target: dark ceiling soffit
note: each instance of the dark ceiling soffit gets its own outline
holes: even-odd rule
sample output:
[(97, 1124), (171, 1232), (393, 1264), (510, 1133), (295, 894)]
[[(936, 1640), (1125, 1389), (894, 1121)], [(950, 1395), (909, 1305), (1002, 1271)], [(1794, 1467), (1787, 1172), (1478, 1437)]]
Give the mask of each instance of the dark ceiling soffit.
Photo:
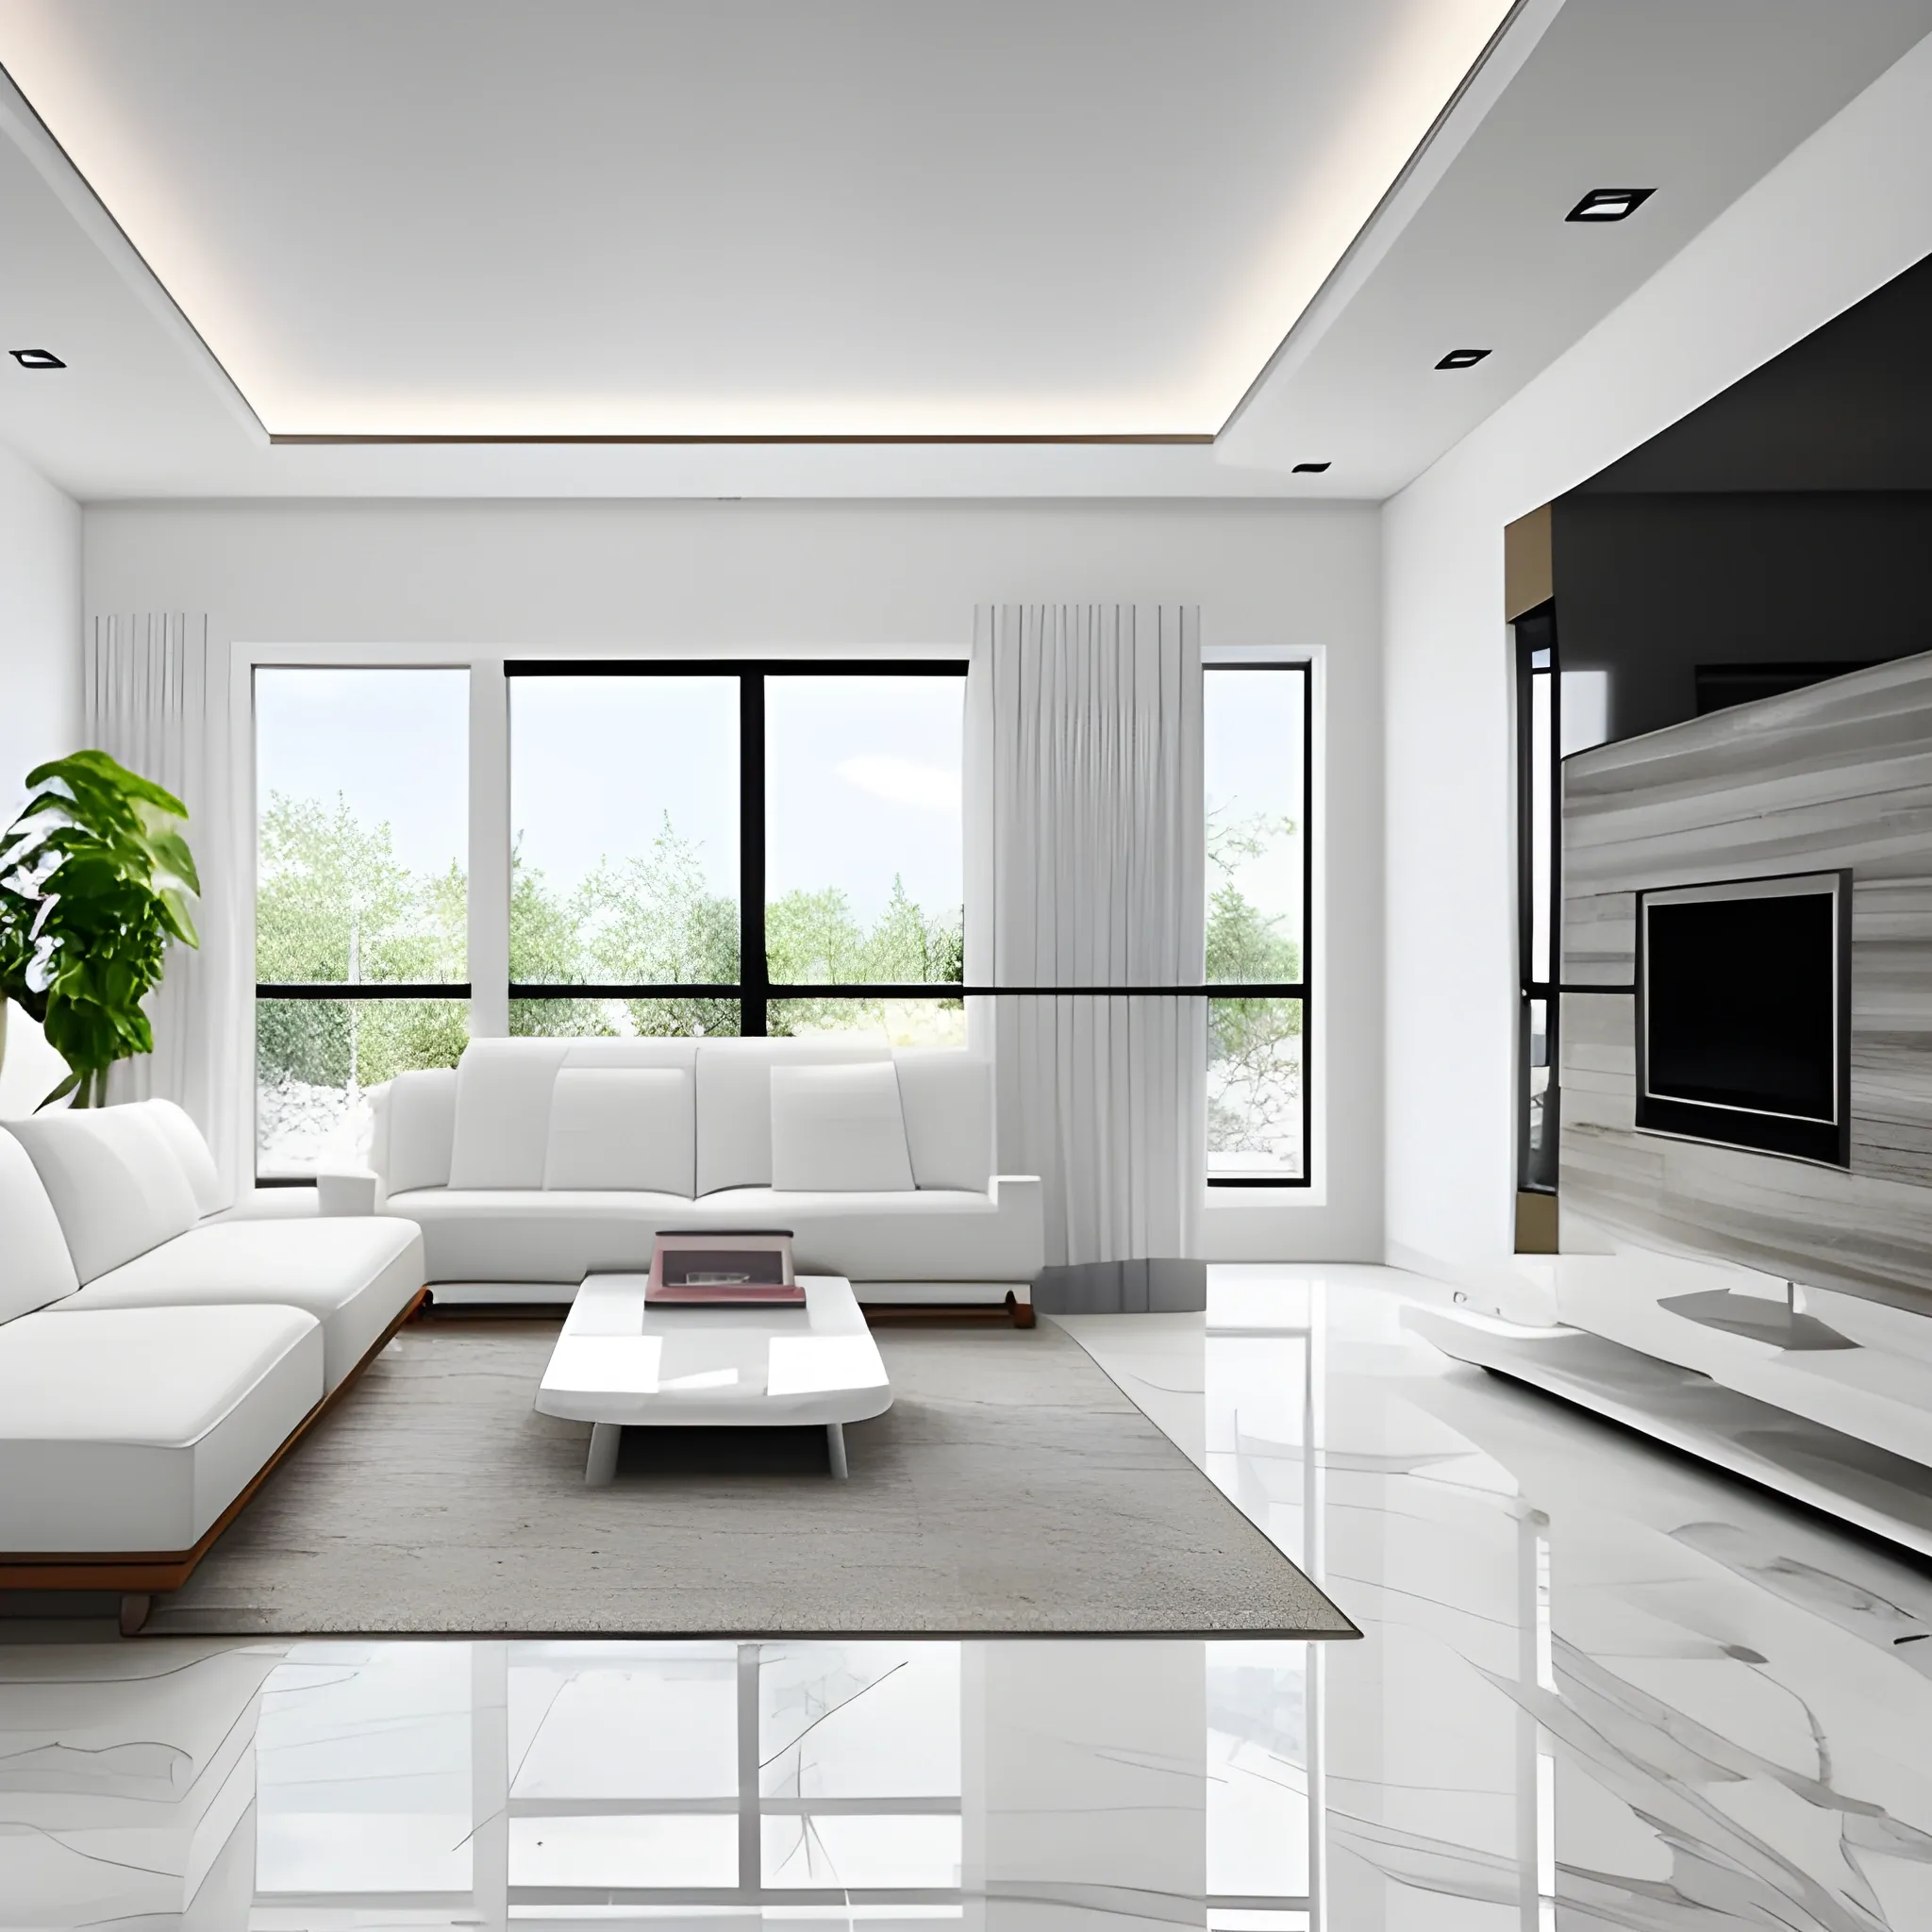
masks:
[(195, 341), (251, 422), (265, 439), (274, 440), (245, 393), (105, 202), (40, 114), (28, 95), (4, 65), (0, 63), (0, 78), (10, 91), (110, 227), (158, 292)]
[(1217, 439), (1241, 417), (1298, 337), (1307, 319), (1317, 310), (1329, 289), (1342, 276), (1391, 205), (1400, 193), (1476, 79), (1495, 55), (1530, 0), (1513, 0), (1511, 7), (1374, 208), (1217, 431)]

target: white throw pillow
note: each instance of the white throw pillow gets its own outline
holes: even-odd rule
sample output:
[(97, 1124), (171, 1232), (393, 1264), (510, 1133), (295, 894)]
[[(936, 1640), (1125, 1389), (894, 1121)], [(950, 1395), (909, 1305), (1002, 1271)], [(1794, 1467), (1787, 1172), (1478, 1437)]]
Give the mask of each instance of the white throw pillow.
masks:
[(147, 1109), (136, 1104), (100, 1108), (59, 1110), (5, 1124), (31, 1158), (56, 1211), (77, 1274), (83, 1285), (192, 1227), (201, 1216), (192, 1187), (162, 1131)]
[(909, 1191), (914, 1189), (895, 1067), (890, 1060), (857, 1064), (772, 1068), (771, 1077), (772, 1185), (775, 1191)]
[(689, 1076), (682, 1069), (563, 1068), (557, 1073), (552, 1094), (543, 1185), (546, 1190), (641, 1191), (691, 1197), (694, 1180)]
[(192, 1118), (177, 1105), (162, 1098), (136, 1104), (156, 1125), (187, 1177), (202, 1217), (213, 1213), (225, 1206), (225, 1193), (211, 1152)]
[(74, 1293), (80, 1284), (56, 1213), (34, 1162), (17, 1140), (0, 1131), (0, 1324)]

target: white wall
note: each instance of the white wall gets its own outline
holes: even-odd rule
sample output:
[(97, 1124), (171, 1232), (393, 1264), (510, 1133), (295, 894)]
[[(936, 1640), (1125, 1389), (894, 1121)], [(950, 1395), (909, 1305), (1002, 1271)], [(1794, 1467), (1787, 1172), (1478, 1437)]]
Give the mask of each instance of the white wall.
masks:
[[(25, 775), (36, 764), (79, 748), (82, 726), (81, 641), (82, 515), (77, 506), (11, 452), (0, 446), (0, 829), (11, 822), (25, 796)], [(65, 1073), (64, 1063), (41, 1041), (37, 1027), (16, 1009), (8, 1018), (6, 1058), (0, 1064), (0, 1117), (28, 1113)]]
[(81, 512), (75, 504), (5, 447), (0, 447), (0, 810), (8, 824), (24, 795), (24, 774), (37, 763), (78, 748), (81, 727)]
[(1924, 42), (1738, 202), (1596, 329), (1384, 508), (1388, 809), (1388, 1250), (1391, 1260), (1445, 1274), (1527, 1312), (1540, 1297), (1512, 1257), (1514, 989), (1511, 693), (1503, 611), (1502, 525), (1581, 481), (1932, 251), (1932, 42)]
[(1074, 599), (1198, 602), (1206, 643), (1322, 647), (1326, 685), (1325, 906), (1316, 908), (1317, 1143), (1325, 1163), (1322, 1189), (1272, 1207), (1216, 1205), (1208, 1219), (1211, 1258), (1378, 1258), (1382, 1243), (1380, 543), (1377, 512), (1366, 507), (1265, 504), (439, 503), (101, 506), (87, 510), (86, 597), (90, 611), (207, 610), (211, 640), (253, 643), (489, 644), (526, 653), (970, 644), (975, 602)]

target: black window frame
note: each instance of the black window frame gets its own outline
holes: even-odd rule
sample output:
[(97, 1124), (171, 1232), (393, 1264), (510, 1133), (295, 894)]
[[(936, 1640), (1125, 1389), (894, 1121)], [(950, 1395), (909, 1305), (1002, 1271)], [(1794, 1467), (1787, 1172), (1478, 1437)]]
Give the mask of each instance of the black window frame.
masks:
[(1204, 678), (1224, 670), (1261, 671), (1297, 675), (1302, 679), (1302, 785), (1300, 833), (1302, 933), (1300, 948), (1301, 976), (1294, 983), (1209, 983), (1203, 977), (1208, 999), (1295, 999), (1301, 1004), (1302, 1047), (1300, 1076), (1301, 1125), (1301, 1172), (1295, 1176), (1207, 1174), (1206, 1185), (1212, 1190), (1308, 1189), (1313, 1183), (1311, 1020), (1313, 1011), (1310, 959), (1313, 941), (1312, 874), (1314, 825), (1314, 688), (1312, 660), (1281, 658), (1249, 663), (1233, 659), (1203, 664)]
[(766, 835), (765, 679), (772, 676), (923, 676), (966, 678), (965, 658), (852, 658), (816, 659), (709, 658), (634, 659), (508, 659), (504, 664), (505, 680), (540, 677), (704, 677), (737, 680), (739, 688), (739, 979), (730, 983), (508, 982), (508, 1000), (710, 998), (739, 1002), (741, 1038), (768, 1038), (769, 1003), (792, 999), (959, 999), (972, 991), (961, 982), (893, 983), (795, 983), (771, 980), (766, 950)]
[[(1516, 692), (1519, 1006), (1517, 1072), (1517, 1187), (1520, 1193), (1556, 1193), (1560, 1132), (1559, 1054), (1562, 935), (1561, 813), (1562, 680), (1555, 603), (1547, 600), (1513, 620)], [(1548, 872), (1541, 883), (1548, 895), (1548, 958), (1541, 963), (1534, 958), (1536, 876), (1534, 834), (1536, 756), (1533, 726), (1535, 679), (1548, 678)], [(1541, 1101), (1541, 1138), (1532, 1145), (1534, 1008), (1542, 1003), (1547, 1078)]]
[[(414, 981), (275, 982), (257, 979), (254, 985), (255, 1007), (267, 1000), (366, 1002), (431, 1001), (472, 1002), (473, 980)], [(249, 668), (249, 764), (255, 818), (250, 902), (251, 929), (258, 887), (260, 816), (255, 695), (260, 674), (292, 670), (403, 671), (429, 669), (461, 674), (467, 690), (475, 666), (449, 662), (416, 664), (404, 661), (395, 663), (254, 663)], [(317, 1186), (317, 1175), (298, 1174), (264, 1174), (259, 1172), (259, 1126), (251, 1137), (250, 1171), (256, 1190)]]
[[(771, 980), (765, 948), (766, 866), (765, 679), (770, 676), (915, 676), (966, 678), (965, 658), (802, 658), (748, 657), (683, 658), (509, 658), (503, 665), (504, 677), (709, 677), (739, 681), (740, 854), (739, 858), (740, 975), (736, 982), (508, 982), (508, 1001), (676, 998), (737, 1000), (741, 1038), (768, 1038), (769, 1004), (793, 999), (924, 999), (949, 1001), (986, 996), (1035, 996), (1097, 993), (1115, 997), (1176, 995), (1215, 1000), (1297, 1000), (1302, 1010), (1301, 1171), (1295, 1175), (1203, 1175), (1207, 1186), (1215, 1190), (1307, 1189), (1313, 1179), (1311, 1020), (1313, 779), (1313, 666), (1307, 659), (1209, 663), (1202, 671), (1256, 669), (1302, 678), (1301, 977), (1291, 982), (1208, 982), (1205, 975), (1196, 987), (1160, 985), (1054, 986), (978, 984), (967, 979), (917, 983), (795, 983)], [(472, 1000), (475, 986), (469, 980), (445, 982), (255, 983), (255, 998), (261, 1000)], [(257, 1175), (257, 1187), (312, 1186), (314, 1175)], [(502, 862), (510, 862), (507, 836)]]

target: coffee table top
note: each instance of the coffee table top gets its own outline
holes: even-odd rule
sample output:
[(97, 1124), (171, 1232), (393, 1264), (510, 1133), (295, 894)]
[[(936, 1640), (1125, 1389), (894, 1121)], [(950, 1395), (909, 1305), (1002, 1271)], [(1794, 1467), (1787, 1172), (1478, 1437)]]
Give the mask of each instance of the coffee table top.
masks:
[(805, 1307), (646, 1305), (646, 1274), (591, 1274), (577, 1291), (533, 1405), (540, 1413), (593, 1423), (694, 1425), (824, 1424), (866, 1420), (891, 1407), (891, 1391), (879, 1352), (845, 1277), (801, 1275)]

